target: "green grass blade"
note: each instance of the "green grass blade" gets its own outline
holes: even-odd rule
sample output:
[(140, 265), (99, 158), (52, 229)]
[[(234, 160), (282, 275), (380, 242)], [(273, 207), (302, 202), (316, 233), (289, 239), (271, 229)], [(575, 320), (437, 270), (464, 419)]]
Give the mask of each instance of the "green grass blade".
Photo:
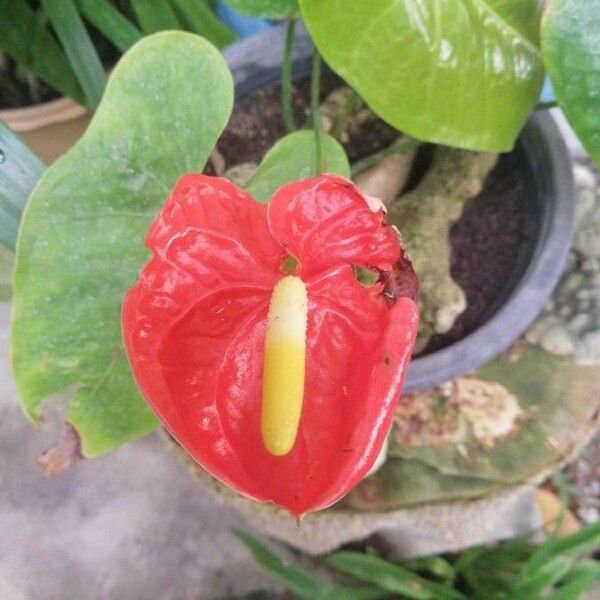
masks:
[(579, 568), (577, 574), (570, 578), (563, 586), (546, 596), (546, 600), (576, 600), (580, 598), (583, 593), (587, 591), (598, 581), (600, 581), (600, 567), (596, 566), (596, 568), (589, 568), (583, 569)]
[(78, 0), (78, 4), (81, 12), (86, 19), (93, 25), (113, 44), (121, 51), (125, 52), (136, 42), (143, 36), (137, 27), (133, 24), (118, 10), (107, 0)]
[(327, 558), (328, 564), (353, 577), (376, 585), (381, 588), (390, 592), (403, 595), (408, 598), (416, 600), (461, 600), (465, 597), (459, 592), (448, 586), (431, 582), (415, 574), (399, 565), (386, 561), (378, 557), (355, 552), (341, 551), (333, 554)]
[(323, 593), (327, 587), (326, 582), (295, 566), (286, 564), (275, 554), (259, 541), (248, 534), (237, 530), (232, 532), (248, 549), (251, 553), (255, 561), (275, 579), (287, 587), (301, 598), (309, 600), (313, 600)]
[(521, 537), (507, 542), (503, 542), (491, 547), (484, 546), (468, 550), (455, 562), (455, 568), (463, 580), (467, 582), (477, 598), (489, 598), (496, 597), (503, 593), (507, 593), (522, 574), (525, 564), (532, 552), (532, 546)]
[(145, 34), (149, 34), (164, 30), (180, 29), (180, 24), (176, 16), (171, 7), (166, 0), (131, 0), (132, 7), (142, 30)]
[(573, 561), (560, 556), (558, 556), (547, 561), (535, 571), (522, 578), (515, 587), (515, 591), (533, 598), (537, 596), (544, 590), (557, 583), (571, 570)]
[(29, 6), (25, 0), (0, 0), (0, 49), (51, 87), (60, 93), (71, 98), (80, 103), (84, 103), (84, 96), (69, 62), (66, 56), (50, 32), (45, 28), (39, 28), (39, 20), (36, 14)]
[(41, 0), (45, 10), (84, 92), (87, 106), (92, 109), (96, 108), (100, 101), (106, 82), (106, 76), (98, 55), (75, 5), (73, 0)]
[(484, 546), (478, 546), (469, 548), (463, 552), (457, 559), (454, 564), (454, 568), (457, 573), (462, 573), (468, 570), (472, 564), (478, 560), (485, 552), (486, 550)]
[(329, 583), (294, 565), (285, 564), (281, 559), (258, 540), (244, 532), (235, 530), (232, 533), (248, 548), (256, 562), (276, 580), (284, 585), (302, 600), (378, 600), (389, 597), (389, 593), (374, 587), (362, 587), (354, 588), (335, 585)]
[(558, 556), (562, 554), (572, 554), (581, 555), (597, 549), (600, 545), (600, 522), (596, 522), (585, 527), (579, 531), (565, 538), (558, 540), (553, 537), (549, 537), (544, 543), (539, 546), (528, 561), (524, 573), (532, 573), (552, 557)]
[(600, 546), (600, 521), (586, 526), (579, 531), (569, 536), (557, 541), (554, 547), (553, 555), (564, 554), (577, 554), (579, 555), (597, 550)]
[(439, 556), (429, 556), (431, 557), (426, 557), (403, 562), (402, 567), (411, 571), (416, 572), (428, 573), (438, 578), (446, 581), (450, 581), (454, 579), (456, 573), (454, 567), (446, 560)]
[(595, 579), (600, 580), (600, 561), (593, 559), (582, 559), (575, 563), (570, 570), (564, 577), (561, 582), (563, 584), (569, 584), (571, 581), (584, 575), (593, 575)]
[(21, 214), (31, 191), (45, 170), (45, 165), (26, 145), (19, 137), (0, 121), (0, 243), (9, 249), (14, 251)]
[(187, 29), (204, 37), (219, 48), (229, 45), (237, 39), (236, 35), (230, 28), (223, 24), (214, 13), (207, 0), (171, 0), (174, 9)]

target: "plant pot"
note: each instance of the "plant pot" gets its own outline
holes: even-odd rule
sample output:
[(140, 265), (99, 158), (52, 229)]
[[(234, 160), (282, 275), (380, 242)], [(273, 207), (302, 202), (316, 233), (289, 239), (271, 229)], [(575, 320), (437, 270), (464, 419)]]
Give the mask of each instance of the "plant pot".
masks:
[[(533, 116), (524, 128), (514, 151), (516, 161), (526, 183), (526, 239), (522, 242), (516, 268), (509, 282), (494, 304), (488, 308), (481, 326), (460, 341), (441, 350), (412, 360), (403, 389), (407, 392), (424, 390), (460, 375), (471, 372), (501, 353), (517, 340), (539, 313), (549, 298), (562, 272), (572, 236), (574, 223), (574, 191), (569, 154), (556, 125), (548, 113), (538, 113)], [(280, 83), (281, 60), (285, 34), (284, 27), (277, 27), (231, 46), (224, 53), (233, 73), (237, 101), (261, 88), (276, 86)], [(294, 74), (297, 79), (309, 75), (312, 52), (312, 44), (305, 30), (300, 28), (296, 38), (294, 53)]]
[(528, 485), (513, 487), (493, 496), (477, 499), (437, 503), (377, 512), (365, 512), (335, 507), (305, 516), (299, 524), (285, 511), (268, 504), (259, 504), (237, 494), (204, 471), (164, 430), (162, 435), (192, 475), (200, 481), (203, 487), (218, 503), (235, 509), (252, 529), (270, 536), (311, 555), (325, 554), (343, 545), (377, 535), (387, 549), (402, 559), (436, 553), (456, 551), (466, 547), (514, 537), (542, 527), (542, 521), (534, 499), (534, 488)]
[[(581, 372), (542, 352), (541, 360), (547, 371), (566, 370), (561, 385), (553, 396), (564, 396), (564, 388), (581, 386), (572, 402), (574, 411), (556, 412), (568, 425), (556, 442), (560, 446), (528, 465), (527, 472), (505, 482), (486, 483), (475, 491), (445, 496), (437, 491), (428, 498), (422, 494), (420, 499), (378, 509), (357, 509), (345, 500), (324, 511), (307, 515), (299, 528), (288, 514), (270, 505), (261, 505), (238, 495), (215, 480), (199, 466), (165, 433), (169, 445), (177, 452), (188, 468), (219, 501), (238, 510), (252, 527), (313, 554), (325, 553), (345, 543), (376, 534), (395, 549), (397, 555), (410, 556), (454, 550), (528, 532), (542, 526), (532, 487), (561, 464), (572, 458), (598, 426), (598, 402), (589, 400), (600, 395), (600, 367), (587, 373), (584, 383)], [(416, 361), (409, 375), (408, 389), (428, 388), (457, 374), (472, 370), (510, 345), (535, 317), (549, 296), (560, 275), (568, 250), (573, 227), (573, 189), (570, 160), (557, 130), (549, 117), (541, 115), (532, 119), (525, 129), (515, 152), (528, 177), (529, 187), (528, 224), (531, 234), (521, 250), (518, 266), (506, 291), (489, 310), (489, 318), (482, 327), (456, 346)], [(262, 87), (277, 86), (280, 76), (280, 60), (284, 39), (284, 29), (277, 28), (231, 46), (224, 52), (234, 76), (237, 101)], [(309, 73), (312, 46), (307, 34), (300, 32), (294, 50), (295, 76), (301, 77)], [(531, 378), (529, 361), (525, 360), (514, 368), (520, 386)], [(528, 406), (534, 402), (540, 390), (532, 389), (519, 394)], [(543, 435), (552, 436), (552, 424), (542, 423), (549, 428)], [(548, 391), (554, 383), (545, 377)], [(387, 459), (386, 467), (396, 459)]]
[(31, 148), (48, 164), (69, 150), (82, 135), (90, 122), (91, 115), (86, 108), (64, 97), (29, 107), (10, 109), (0, 111), (0, 120), (4, 121), (12, 130), (20, 133), (27, 145)]

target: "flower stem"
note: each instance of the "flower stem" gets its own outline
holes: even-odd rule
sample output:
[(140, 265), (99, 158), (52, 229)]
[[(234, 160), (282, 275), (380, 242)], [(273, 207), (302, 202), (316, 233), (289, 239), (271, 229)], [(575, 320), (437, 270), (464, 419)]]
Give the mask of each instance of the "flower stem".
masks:
[(282, 110), (284, 126), (286, 133), (292, 133), (296, 129), (294, 121), (292, 97), (292, 55), (296, 23), (295, 18), (288, 21), (283, 62), (282, 67), (282, 79), (281, 83), (282, 101)]
[(312, 61), (311, 84), (311, 124), (315, 134), (316, 154), (316, 176), (323, 172), (324, 168), (322, 156), (321, 133), (321, 116), (319, 108), (320, 83), (321, 67), (321, 56), (315, 47)]
[(418, 147), (423, 143), (419, 140), (409, 137), (405, 137), (397, 140), (389, 146), (354, 163), (351, 169), (353, 175), (354, 175), (376, 164), (385, 158), (394, 154), (403, 154), (408, 152), (414, 148)]

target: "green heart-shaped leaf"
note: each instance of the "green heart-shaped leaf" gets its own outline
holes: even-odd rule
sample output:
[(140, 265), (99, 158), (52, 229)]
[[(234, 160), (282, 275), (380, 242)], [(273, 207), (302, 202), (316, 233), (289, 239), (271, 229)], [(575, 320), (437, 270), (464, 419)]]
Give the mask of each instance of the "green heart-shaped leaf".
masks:
[(76, 394), (65, 416), (81, 436), (83, 453), (90, 458), (155, 428), (156, 420), (139, 393), (130, 373), (121, 342), (120, 311), (123, 294), (134, 282), (148, 255), (142, 241), (151, 221), (181, 173), (201, 170), (229, 118), (233, 103), (233, 83), (228, 67), (219, 52), (204, 39), (189, 33), (167, 32), (147, 37), (133, 47), (115, 68), (95, 117), (83, 138), (72, 150), (48, 169), (34, 190), (25, 211), (18, 239), (15, 277), (12, 340), (13, 365), (23, 409), (33, 420), (41, 416), (43, 400), (49, 395), (69, 389)]
[(298, 0), (226, 0), (226, 3), (236, 10), (251, 16), (272, 19), (283, 19), (296, 16), (299, 14)]
[(521, 127), (536, 103), (543, 81), (543, 67), (537, 43), (539, 12), (537, 0), (448, 0), (444, 2), (429, 0), (375, 0), (353, 4), (351, 10), (344, 1), (300, 0), (302, 15), (318, 48), (330, 66), (356, 90), (379, 116), (401, 131), (419, 139), (468, 149), (497, 152), (511, 150)]
[[(314, 131), (299, 131), (290, 134), (279, 140), (267, 153), (256, 171), (244, 187), (255, 198), (263, 202), (267, 202), (278, 188), (286, 183), (296, 180), (316, 175), (317, 153), (315, 135)], [(346, 153), (340, 144), (331, 136), (321, 134), (321, 155), (323, 171), (350, 178), (350, 167)]]
[(553, 0), (549, 5), (544, 17), (542, 28), (542, 46), (545, 60), (557, 99), (566, 116), (595, 162), (600, 165), (600, 0)]

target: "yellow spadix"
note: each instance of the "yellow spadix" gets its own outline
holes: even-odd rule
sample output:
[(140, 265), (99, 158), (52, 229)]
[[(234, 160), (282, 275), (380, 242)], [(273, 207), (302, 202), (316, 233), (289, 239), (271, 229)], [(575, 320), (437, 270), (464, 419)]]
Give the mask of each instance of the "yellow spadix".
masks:
[(302, 409), (304, 391), (308, 300), (306, 288), (302, 280), (298, 277), (289, 275), (279, 281), (275, 287), (270, 302), (266, 335), (263, 371), (263, 392), (261, 412), (261, 433), (263, 442), (266, 448), (272, 455), (283, 456), (290, 452), (296, 440)]

